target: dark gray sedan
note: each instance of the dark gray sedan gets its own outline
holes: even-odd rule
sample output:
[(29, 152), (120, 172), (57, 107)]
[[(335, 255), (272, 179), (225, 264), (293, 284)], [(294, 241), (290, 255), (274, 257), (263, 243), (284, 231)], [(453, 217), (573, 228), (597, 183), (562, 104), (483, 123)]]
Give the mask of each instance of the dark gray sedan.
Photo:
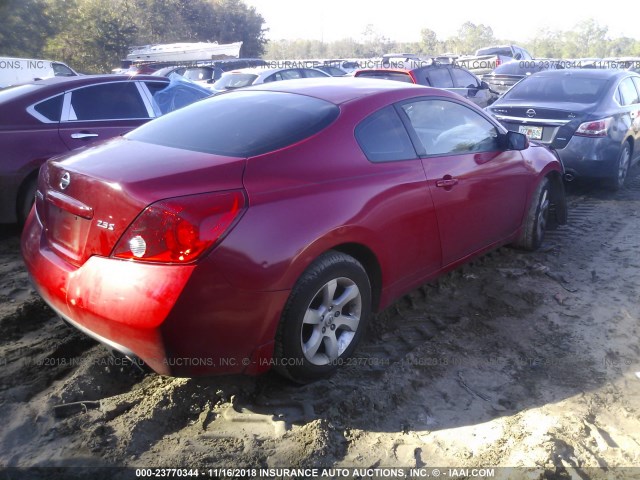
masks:
[(568, 181), (577, 176), (598, 178), (611, 188), (618, 189), (623, 186), (629, 168), (640, 159), (640, 75), (629, 71), (597, 69), (584, 70), (552, 70), (533, 74), (516, 85), (487, 109), (508, 129), (526, 134), (531, 140), (539, 142), (555, 150), (562, 160)]

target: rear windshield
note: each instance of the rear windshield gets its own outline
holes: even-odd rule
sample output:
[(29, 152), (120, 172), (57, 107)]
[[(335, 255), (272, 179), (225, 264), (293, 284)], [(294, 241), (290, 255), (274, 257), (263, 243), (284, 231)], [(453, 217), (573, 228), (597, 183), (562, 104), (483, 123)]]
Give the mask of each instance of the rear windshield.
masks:
[(157, 119), (140, 127), (125, 136), (130, 139), (165, 146), (201, 152), (236, 157), (248, 157), (262, 154), (287, 146), (304, 139), (322, 130), (337, 118), (339, 109), (336, 105), (313, 97), (281, 92), (257, 91), (239, 91), (220, 95), (201, 101)]
[(526, 78), (515, 86), (505, 94), (504, 98), (511, 100), (538, 101), (542, 99), (546, 102), (596, 103), (602, 96), (609, 80), (600, 78), (591, 78), (565, 75), (561, 76), (538, 76), (534, 75)]
[(491, 47), (477, 50), (476, 55), (480, 56), (481, 55), (499, 55), (511, 57), (514, 55), (510, 47)]
[(221, 90), (239, 88), (251, 85), (258, 77), (258, 75), (252, 74), (240, 74), (230, 73), (223, 76), (213, 84), (213, 88), (217, 90)]
[(504, 63), (495, 68), (493, 72), (495, 74), (510, 75), (525, 75), (528, 73), (536, 73), (536, 72), (553, 68), (554, 64), (548, 61), (539, 62), (525, 61), (513, 61), (511, 62)]
[(411, 77), (408, 73), (400, 72), (386, 71), (380, 70), (382, 71), (364, 71), (358, 72), (356, 76), (359, 77), (375, 78), (391, 80), (401, 81), (409, 83), (414, 83)]

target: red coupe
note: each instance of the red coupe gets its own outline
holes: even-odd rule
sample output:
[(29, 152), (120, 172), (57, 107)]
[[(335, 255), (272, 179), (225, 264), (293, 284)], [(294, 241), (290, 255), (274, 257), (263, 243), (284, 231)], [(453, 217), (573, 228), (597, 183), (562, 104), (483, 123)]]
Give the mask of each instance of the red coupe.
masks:
[(330, 374), (354, 351), (371, 315), (412, 289), (488, 250), (508, 243), (532, 250), (541, 245), (546, 227), (566, 222), (561, 163), (550, 151), (505, 128), (473, 104), (447, 91), (397, 82), (332, 78), (281, 82), (225, 93), (163, 116), (119, 138), (46, 163), (40, 171), (35, 207), (27, 219), (22, 241), (23, 257), (39, 293), (65, 321), (118, 351), (141, 359), (159, 374), (186, 376), (217, 373), (260, 373), (274, 366), (293, 381), (307, 382)]

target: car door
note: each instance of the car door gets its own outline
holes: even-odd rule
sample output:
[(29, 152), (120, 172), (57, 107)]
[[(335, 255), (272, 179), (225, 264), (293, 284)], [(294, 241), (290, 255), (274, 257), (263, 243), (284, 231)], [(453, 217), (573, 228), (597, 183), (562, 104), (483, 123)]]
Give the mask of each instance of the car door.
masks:
[(517, 231), (523, 218), (529, 182), (530, 169), (519, 151), (508, 151), (501, 147), (503, 131), (486, 117), (474, 109), (450, 99), (420, 99), (402, 103), (400, 107), (416, 139), (422, 149), (421, 156), (436, 211), (442, 248), (443, 265), (448, 265), (504, 240)]
[[(408, 283), (425, 277), (441, 268), (441, 253), (436, 214), (421, 161), (415, 150), (405, 126), (400, 118), (399, 113), (393, 106), (387, 106), (371, 114), (355, 128), (355, 137), (366, 158), (375, 167), (369, 170), (382, 184), (387, 183), (384, 195), (370, 200), (370, 215), (378, 217), (371, 220), (383, 230), (376, 240), (385, 244), (387, 253), (383, 256), (388, 260), (387, 272), (390, 278), (397, 279), (401, 277), (408, 279)], [(380, 212), (373, 215), (373, 211)]]
[(82, 87), (66, 92), (64, 97), (61, 123), (59, 129), (60, 136), (69, 149), (78, 148), (99, 140), (111, 138), (125, 133), (148, 121), (154, 115), (152, 106), (143, 99), (140, 87), (136, 81), (121, 81), (96, 84)]

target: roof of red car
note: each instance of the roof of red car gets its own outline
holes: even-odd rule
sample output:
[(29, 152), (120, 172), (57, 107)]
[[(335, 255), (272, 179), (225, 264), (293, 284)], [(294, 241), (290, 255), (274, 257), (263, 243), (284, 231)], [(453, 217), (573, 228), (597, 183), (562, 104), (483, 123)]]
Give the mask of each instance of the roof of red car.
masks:
[(408, 83), (377, 79), (342, 77), (326, 77), (328, 78), (290, 80), (263, 84), (250, 87), (251, 90), (273, 91), (294, 93), (306, 95), (322, 99), (335, 104), (340, 104), (377, 93), (415, 89), (425, 89), (426, 87)]

